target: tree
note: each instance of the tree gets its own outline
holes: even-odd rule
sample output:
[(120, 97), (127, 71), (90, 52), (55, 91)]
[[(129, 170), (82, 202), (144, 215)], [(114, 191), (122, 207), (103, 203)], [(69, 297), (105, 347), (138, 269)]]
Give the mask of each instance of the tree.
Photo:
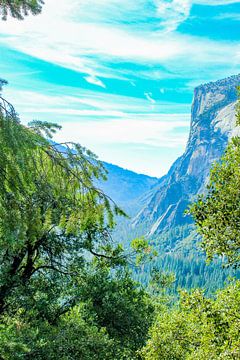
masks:
[(146, 346), (141, 353), (144, 360), (193, 360), (216, 359), (238, 359), (240, 355), (240, 332), (239, 328), (240, 294), (240, 281), (230, 285), (217, 293), (216, 299), (210, 299), (205, 297), (202, 291), (196, 289), (193, 293), (182, 292), (179, 305), (171, 309), (166, 309), (158, 315), (156, 320), (150, 331), (150, 337)]
[[(100, 190), (94, 186), (95, 180), (107, 177), (103, 166), (92, 153), (77, 144), (55, 144), (48, 139), (59, 129), (58, 125), (33, 121), (27, 128), (21, 124), (12, 105), (2, 99), (0, 107), (0, 206), (0, 357), (7, 359), (33, 358), (40, 359), (103, 359), (134, 359), (138, 348), (144, 345), (149, 327), (152, 320), (153, 307), (149, 297), (143, 289), (131, 279), (124, 267), (126, 263), (126, 255), (120, 245), (112, 246), (110, 233), (114, 225), (113, 215), (123, 215), (122, 211)], [(152, 251), (144, 239), (134, 241), (134, 253), (143, 252), (143, 259)]]
[(50, 317), (44, 317), (43, 313), (45, 305), (50, 312), (56, 306), (55, 302), (51, 302), (50, 289), (46, 286), (31, 294), (29, 292), (22, 299), (23, 303), (20, 311), (13, 316), (5, 316), (3, 324), (0, 328), (0, 356), (7, 360), (26, 358), (47, 359), (56, 360), (60, 358), (65, 360), (80, 359), (86, 360), (93, 359), (112, 360), (119, 359), (137, 359), (136, 351), (144, 345), (149, 327), (152, 321), (153, 309), (149, 296), (123, 271), (119, 271), (114, 275), (106, 268), (102, 269), (97, 266), (88, 266), (75, 281), (75, 287), (71, 286), (71, 291), (77, 300), (76, 304), (58, 317), (53, 321), (49, 321)]
[(153, 303), (148, 293), (137, 283), (130, 278), (129, 273), (126, 269), (119, 268), (114, 277), (108, 269), (95, 270), (94, 272), (88, 271), (82, 282), (81, 293), (81, 297), (85, 304), (85, 309), (96, 318), (96, 322), (101, 328), (105, 328), (111, 339), (114, 339), (116, 348), (119, 348), (119, 354), (116, 358), (130, 359), (134, 358), (136, 351), (142, 347), (145, 343), (149, 328), (152, 323), (154, 311)]
[[(214, 164), (210, 173), (210, 179), (206, 194), (199, 196), (197, 201), (190, 206), (190, 211), (195, 221), (198, 231), (202, 236), (202, 248), (206, 251), (209, 261), (216, 255), (226, 258), (229, 264), (238, 267), (240, 263), (240, 224), (239, 220), (240, 216), (240, 137), (235, 137), (230, 142), (225, 152), (220, 161)], [(240, 100), (236, 107), (237, 125), (240, 125)]]
[(25, 16), (29, 15), (30, 12), (32, 15), (36, 15), (40, 13), (42, 9), (44, 2), (43, 0), (0, 0), (0, 15), (2, 18), (2, 20), (7, 20), (8, 15), (10, 15), (14, 18), (16, 18), (20, 20), (23, 20)]
[(206, 251), (209, 261), (216, 255), (226, 258), (229, 264), (238, 267), (240, 263), (240, 174), (240, 137), (235, 137), (229, 144), (220, 162), (216, 163), (213, 167), (210, 174), (210, 182), (207, 188), (207, 193), (198, 197), (198, 200), (191, 206), (190, 211), (196, 223), (198, 232), (202, 235), (202, 248)]
[[(2, 155), (0, 161), (0, 307), (0, 314), (9, 308), (11, 302), (10, 298), (19, 287), (26, 286), (33, 281), (37, 281), (38, 276), (45, 277), (49, 282), (55, 273), (59, 274), (67, 279), (80, 270), (87, 252), (95, 256), (100, 256), (107, 260), (116, 259), (118, 254), (110, 247), (105, 247), (109, 242), (109, 232), (113, 225), (113, 213), (123, 214), (116, 204), (112, 206), (107, 196), (93, 186), (93, 179), (105, 177), (104, 169), (92, 153), (76, 144), (65, 144), (64, 148), (51, 143), (42, 136), (44, 132), (48, 137), (60, 127), (53, 124), (34, 122), (28, 128), (21, 125), (11, 109), (0, 112), (0, 151)], [(101, 246), (103, 254), (97, 253)]]
[[(240, 298), (240, 281), (235, 281), (224, 289), (218, 292), (215, 298), (207, 298), (200, 289), (190, 293), (182, 292), (179, 303), (170, 309), (166, 308), (160, 312), (150, 330), (147, 344), (140, 353), (144, 360), (173, 360), (236, 359), (240, 358), (240, 330), (239, 326)], [(202, 235), (202, 246), (206, 251), (209, 261), (216, 255), (227, 258), (229, 264), (239, 267), (240, 261), (240, 141), (240, 137), (236, 137), (229, 144), (221, 160), (213, 166), (210, 175), (210, 181), (205, 194), (198, 197), (197, 201), (190, 207), (190, 212), (194, 217), (198, 232)], [(237, 126), (240, 122), (240, 103), (237, 105)]]

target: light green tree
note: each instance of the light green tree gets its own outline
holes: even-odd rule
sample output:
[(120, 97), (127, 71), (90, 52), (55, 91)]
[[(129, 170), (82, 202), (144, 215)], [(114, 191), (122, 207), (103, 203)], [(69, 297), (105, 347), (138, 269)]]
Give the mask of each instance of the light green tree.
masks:
[[(171, 308), (166, 308), (160, 311), (150, 331), (147, 344), (140, 353), (144, 360), (171, 360), (240, 359), (240, 328), (239, 324), (240, 302), (240, 281), (235, 281), (216, 294), (215, 298), (210, 299), (205, 296), (203, 291), (197, 290), (189, 293), (181, 292), (179, 304)], [(199, 197), (197, 201), (191, 206), (190, 211), (196, 222), (198, 232), (202, 235), (202, 247), (206, 252), (209, 260), (216, 256), (226, 257), (228, 264), (238, 267), (240, 263), (240, 144), (240, 138), (236, 137), (230, 143), (220, 161), (213, 166), (210, 175), (210, 181), (205, 194)], [(238, 125), (240, 121), (239, 102), (237, 108)]]
[[(0, 357), (7, 359), (35, 358), (40, 359), (104, 359), (136, 359), (136, 351), (143, 346), (152, 318), (153, 308), (149, 296), (130, 277), (124, 268), (127, 258), (121, 245), (114, 246), (111, 242), (111, 231), (114, 225), (114, 215), (124, 215), (120, 208), (94, 185), (96, 179), (106, 179), (106, 174), (102, 165), (92, 153), (77, 144), (54, 144), (50, 139), (53, 133), (59, 129), (57, 125), (35, 121), (26, 126), (21, 125), (13, 107), (2, 99), (0, 106), (0, 151), (2, 155), (0, 159), (0, 325)], [(132, 253), (149, 252), (150, 248), (145, 241), (137, 241), (133, 244), (134, 249)]]
[[(210, 180), (206, 194), (199, 196), (198, 200), (191, 206), (190, 211), (195, 221), (199, 234), (202, 235), (202, 248), (206, 251), (209, 261), (216, 255), (223, 257), (230, 264), (238, 267), (240, 263), (240, 173), (240, 137), (235, 137), (230, 142), (221, 160), (214, 165), (210, 174)], [(237, 108), (237, 125), (240, 124), (239, 102)]]

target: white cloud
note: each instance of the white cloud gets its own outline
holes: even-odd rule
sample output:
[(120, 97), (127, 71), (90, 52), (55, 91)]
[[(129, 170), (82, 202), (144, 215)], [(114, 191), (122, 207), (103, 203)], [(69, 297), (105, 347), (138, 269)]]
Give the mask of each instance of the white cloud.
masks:
[(240, 3), (240, 1), (238, 0), (192, 0), (192, 3), (200, 5), (218, 6), (222, 6), (231, 4)]
[(178, 26), (182, 22), (187, 19), (190, 13), (191, 5), (191, 1), (189, 0), (155, 0), (155, 1), (157, 8), (157, 12), (159, 16), (159, 17), (162, 21), (162, 26), (168, 31), (174, 31)]
[[(67, 89), (63, 87), (56, 87), (54, 93), (49, 89), (51, 96), (47, 91), (43, 93), (23, 90), (17, 91), (9, 87), (4, 90), (5, 96), (16, 105), (16, 109), (20, 114), (20, 118), (26, 123), (33, 119), (46, 120), (59, 123), (63, 129), (56, 135), (55, 139), (60, 142), (69, 141), (74, 141), (78, 142), (94, 151), (101, 159), (138, 172), (159, 176), (165, 173), (176, 157), (182, 153), (187, 140), (190, 121), (190, 114), (180, 113), (163, 114), (164, 104), (157, 102), (154, 106), (154, 111), (149, 111), (149, 100), (109, 94), (96, 93), (79, 89), (68, 88), (69, 95), (64, 95)], [(169, 108), (173, 109), (174, 104), (165, 104)], [(180, 132), (176, 131), (181, 128)]]
[[(145, 24), (139, 30), (134, 27), (117, 24), (107, 21), (107, 15), (114, 17), (119, 6), (119, 2), (115, 0), (92, 0), (90, 5), (85, 2), (74, 1), (70, 3), (66, 0), (52, 0), (46, 2), (43, 13), (36, 17), (29, 17), (23, 22), (12, 19), (7, 22), (0, 22), (0, 31), (3, 36), (0, 41), (8, 46), (35, 57), (72, 69), (85, 73), (87, 81), (101, 87), (105, 87), (103, 78), (110, 77), (121, 77), (121, 69), (114, 70), (107, 67), (104, 61), (124, 61), (137, 62), (143, 64), (159, 64), (178, 72), (187, 68), (204, 66), (210, 62), (217, 64), (224, 63), (239, 64), (239, 58), (237, 54), (239, 50), (239, 44), (211, 41), (205, 38), (200, 38), (179, 34), (174, 31), (181, 22), (188, 17), (193, 3), (213, 5), (233, 3), (237, 1), (192, 0), (154, 0), (155, 8), (155, 15), (164, 27), (165, 31), (154, 31)], [(138, 9), (137, 16), (143, 20), (148, 16), (147, 0), (138, 2), (133, 0), (129, 1), (124, 0), (120, 8), (121, 16), (134, 15)], [(228, 58), (222, 56), (227, 52)], [(170, 31), (166, 37), (166, 30)]]
[(160, 19), (161, 23), (165, 30), (170, 32), (176, 30), (181, 23), (183, 22), (189, 17), (191, 9), (194, 4), (200, 5), (204, 5), (213, 6), (220, 5), (222, 6), (235, 3), (240, 3), (239, 0), (154, 0), (157, 8), (157, 13)]
[(220, 20), (227, 20), (236, 21), (240, 21), (240, 14), (238, 13), (223, 13), (215, 17), (215, 19)]
[[(99, 87), (107, 88), (105, 78), (124, 78), (137, 89), (139, 83), (135, 80), (136, 76), (148, 79), (176, 78), (183, 76), (203, 77), (212, 80), (222, 67), (233, 74), (239, 66), (240, 54), (239, 42), (215, 41), (202, 37), (184, 35), (177, 32), (178, 26), (190, 16), (192, 4), (215, 6), (239, 3), (233, 0), (122, 0), (120, 4), (118, 0), (47, 0), (40, 16), (27, 18), (22, 22), (12, 19), (6, 22), (0, 22), (0, 42), (9, 47), (38, 58), (84, 73), (86, 81)], [(170, 163), (177, 155), (177, 150), (182, 151), (188, 136), (189, 114), (175, 115), (175, 111), (181, 108), (180, 104), (156, 102), (148, 90), (145, 94), (146, 99), (139, 99), (116, 95), (95, 93), (81, 89), (58, 89), (58, 94), (52, 86), (51, 91), (47, 89), (45, 94), (24, 91), (14, 92), (10, 88), (6, 90), (9, 99), (13, 101), (25, 121), (35, 118), (61, 122), (63, 129), (58, 139), (79, 141), (96, 152), (104, 159), (137, 170), (156, 174), (154, 168), (162, 160), (162, 166), (166, 168), (166, 157), (161, 157), (160, 148), (173, 149), (172, 157), (168, 154)], [(137, 75), (135, 69), (113, 66), (114, 62), (125, 63), (131, 62), (140, 66)], [(130, 143), (134, 148), (128, 154), (126, 149)], [(136, 156), (140, 155), (141, 159), (137, 166)], [(162, 114), (171, 108), (172, 114)], [(174, 130), (181, 128), (185, 129), (183, 133)], [(160, 93), (164, 93), (165, 89), (161, 88)], [(187, 105), (182, 104), (184, 111)]]
[[(97, 154), (101, 159), (138, 172), (145, 173), (155, 176), (163, 175), (168, 169), (173, 161), (182, 153), (187, 141), (189, 129), (189, 115), (185, 116), (185, 120), (179, 121), (177, 116), (172, 115), (175, 121), (169, 116), (158, 115), (158, 120), (155, 118), (151, 119), (151, 113), (147, 118), (137, 119), (128, 118), (97, 122), (95, 121), (73, 122), (63, 123), (62, 131), (55, 137), (56, 141), (62, 142), (68, 140), (79, 142), (88, 147)], [(175, 131), (179, 128), (185, 129), (178, 134)]]
[[(16, 106), (16, 110), (22, 115), (29, 113), (28, 109), (31, 108), (34, 117), (43, 112), (47, 113), (48, 111), (54, 113), (55, 108), (57, 113), (66, 113), (68, 110), (73, 111), (89, 110), (94, 111), (100, 111), (107, 113), (111, 112), (116, 114), (116, 116), (126, 116), (123, 114), (131, 114), (132, 118), (146, 117), (149, 112), (149, 101), (150, 100), (106, 93), (100, 93), (82, 89), (76, 89), (69, 87), (55, 87), (54, 89), (50, 88), (49, 91), (44, 88), (45, 92), (35, 91), (17, 90), (10, 87), (4, 88), (4, 96)], [(178, 117), (181, 120), (182, 113), (188, 109), (186, 104), (180, 104), (172, 102), (157, 102), (154, 106), (154, 111), (151, 112), (151, 118), (159, 119), (160, 114), (172, 112), (179, 112)], [(31, 99), (31, 105), (28, 103)], [(171, 115), (172, 118), (177, 115)], [(167, 121), (170, 121), (169, 116)]]
[[(163, 116), (158, 115), (161, 120), (157, 121), (155, 119), (151, 120), (150, 113), (146, 119), (132, 119), (130, 116), (124, 119), (103, 120), (100, 122), (95, 121), (71, 122), (63, 123), (62, 132), (56, 136), (56, 140), (73, 140), (86, 145), (94, 150), (99, 145), (106, 146), (109, 144), (140, 144), (143, 146), (150, 146), (170, 148), (175, 148), (186, 144), (188, 133), (189, 120), (181, 121), (168, 121), (163, 119)], [(178, 127), (182, 128), (182, 127), (186, 128), (186, 132), (183, 137), (182, 133), (176, 135), (175, 131)]]
[(106, 88), (106, 85), (99, 79), (95, 76), (90, 76), (90, 75), (84, 78), (87, 82), (88, 82), (95, 85), (105, 88)]
[(147, 100), (149, 100), (151, 104), (155, 104), (156, 102), (152, 97), (152, 93), (151, 92), (149, 93), (145, 92), (144, 95), (146, 96)]

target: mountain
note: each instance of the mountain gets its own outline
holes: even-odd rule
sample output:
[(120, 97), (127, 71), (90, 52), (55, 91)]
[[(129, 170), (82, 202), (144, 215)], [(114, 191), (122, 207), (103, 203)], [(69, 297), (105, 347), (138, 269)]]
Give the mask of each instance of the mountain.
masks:
[[(142, 203), (139, 198), (143, 194), (149, 191), (152, 187), (158, 183), (159, 179), (151, 176), (140, 174), (134, 172), (106, 162), (102, 161), (103, 166), (107, 172), (107, 180), (99, 180), (95, 181), (95, 186), (102, 190), (108, 196), (127, 213), (136, 214), (136, 211), (139, 210)], [(63, 154), (66, 152), (66, 148), (63, 145), (53, 142)]]
[(167, 231), (172, 230), (179, 226), (184, 226), (193, 222), (189, 216), (184, 216), (184, 211), (188, 205), (198, 194), (203, 192), (208, 180), (209, 171), (213, 162), (218, 160), (223, 153), (230, 138), (240, 132), (235, 126), (235, 106), (237, 98), (237, 92), (236, 88), (240, 83), (240, 75), (236, 75), (216, 82), (212, 82), (195, 88), (191, 112), (191, 124), (189, 137), (184, 154), (176, 160), (165, 177), (161, 178), (156, 186), (148, 193), (145, 205), (140, 211), (134, 219), (132, 223), (134, 227), (145, 224), (146, 233), (151, 237), (154, 238)]
[(199, 248), (199, 237), (196, 233), (190, 216), (185, 216), (184, 212), (190, 203), (196, 198), (197, 194), (204, 192), (208, 181), (210, 168), (214, 161), (218, 161), (225, 149), (230, 138), (240, 133), (236, 127), (235, 106), (237, 99), (236, 87), (240, 84), (240, 75), (202, 85), (195, 89), (191, 112), (191, 124), (189, 137), (184, 154), (176, 160), (166, 175), (160, 179), (156, 185), (139, 198), (139, 203), (143, 204), (140, 210), (124, 232), (122, 228), (120, 234), (127, 234), (128, 238), (132, 235), (145, 235), (150, 240), (157, 250), (159, 255), (152, 263), (145, 265), (142, 269), (135, 271), (135, 277), (144, 283), (148, 283), (153, 267), (168, 272), (174, 272), (177, 277), (173, 287), (176, 292), (179, 287), (188, 288), (202, 287), (209, 294), (222, 287), (229, 277), (235, 276), (240, 278), (240, 272), (233, 269), (223, 269), (220, 259), (213, 261), (210, 265), (206, 265), (205, 255)]
[(134, 214), (141, 204), (139, 197), (143, 194), (150, 190), (155, 185), (158, 183), (159, 179), (145, 175), (136, 173), (134, 172), (109, 163), (103, 162), (103, 164), (108, 173), (107, 176), (107, 181), (102, 182), (98, 185), (103, 191), (115, 201), (118, 205), (123, 207), (125, 211), (131, 210)]

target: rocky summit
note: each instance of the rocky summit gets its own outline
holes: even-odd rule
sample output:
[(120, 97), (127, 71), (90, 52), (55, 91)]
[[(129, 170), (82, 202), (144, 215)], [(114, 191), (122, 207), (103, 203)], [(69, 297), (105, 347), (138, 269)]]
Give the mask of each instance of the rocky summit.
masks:
[(240, 75), (236, 75), (225, 79), (198, 86), (194, 91), (194, 95), (191, 113), (191, 125), (189, 137), (184, 154), (176, 160), (166, 175), (146, 194), (144, 194), (145, 202), (144, 206), (133, 220), (132, 225), (136, 229), (141, 223), (141, 229), (145, 223), (146, 235), (153, 237), (157, 237), (162, 233), (172, 229), (177, 226), (182, 226), (192, 223), (191, 217), (184, 215), (184, 212), (190, 202), (193, 201), (197, 194), (203, 192), (207, 182), (211, 165), (220, 158), (223, 153), (230, 138), (238, 133), (239, 129), (236, 127), (235, 108), (237, 97), (237, 88), (240, 84)]

